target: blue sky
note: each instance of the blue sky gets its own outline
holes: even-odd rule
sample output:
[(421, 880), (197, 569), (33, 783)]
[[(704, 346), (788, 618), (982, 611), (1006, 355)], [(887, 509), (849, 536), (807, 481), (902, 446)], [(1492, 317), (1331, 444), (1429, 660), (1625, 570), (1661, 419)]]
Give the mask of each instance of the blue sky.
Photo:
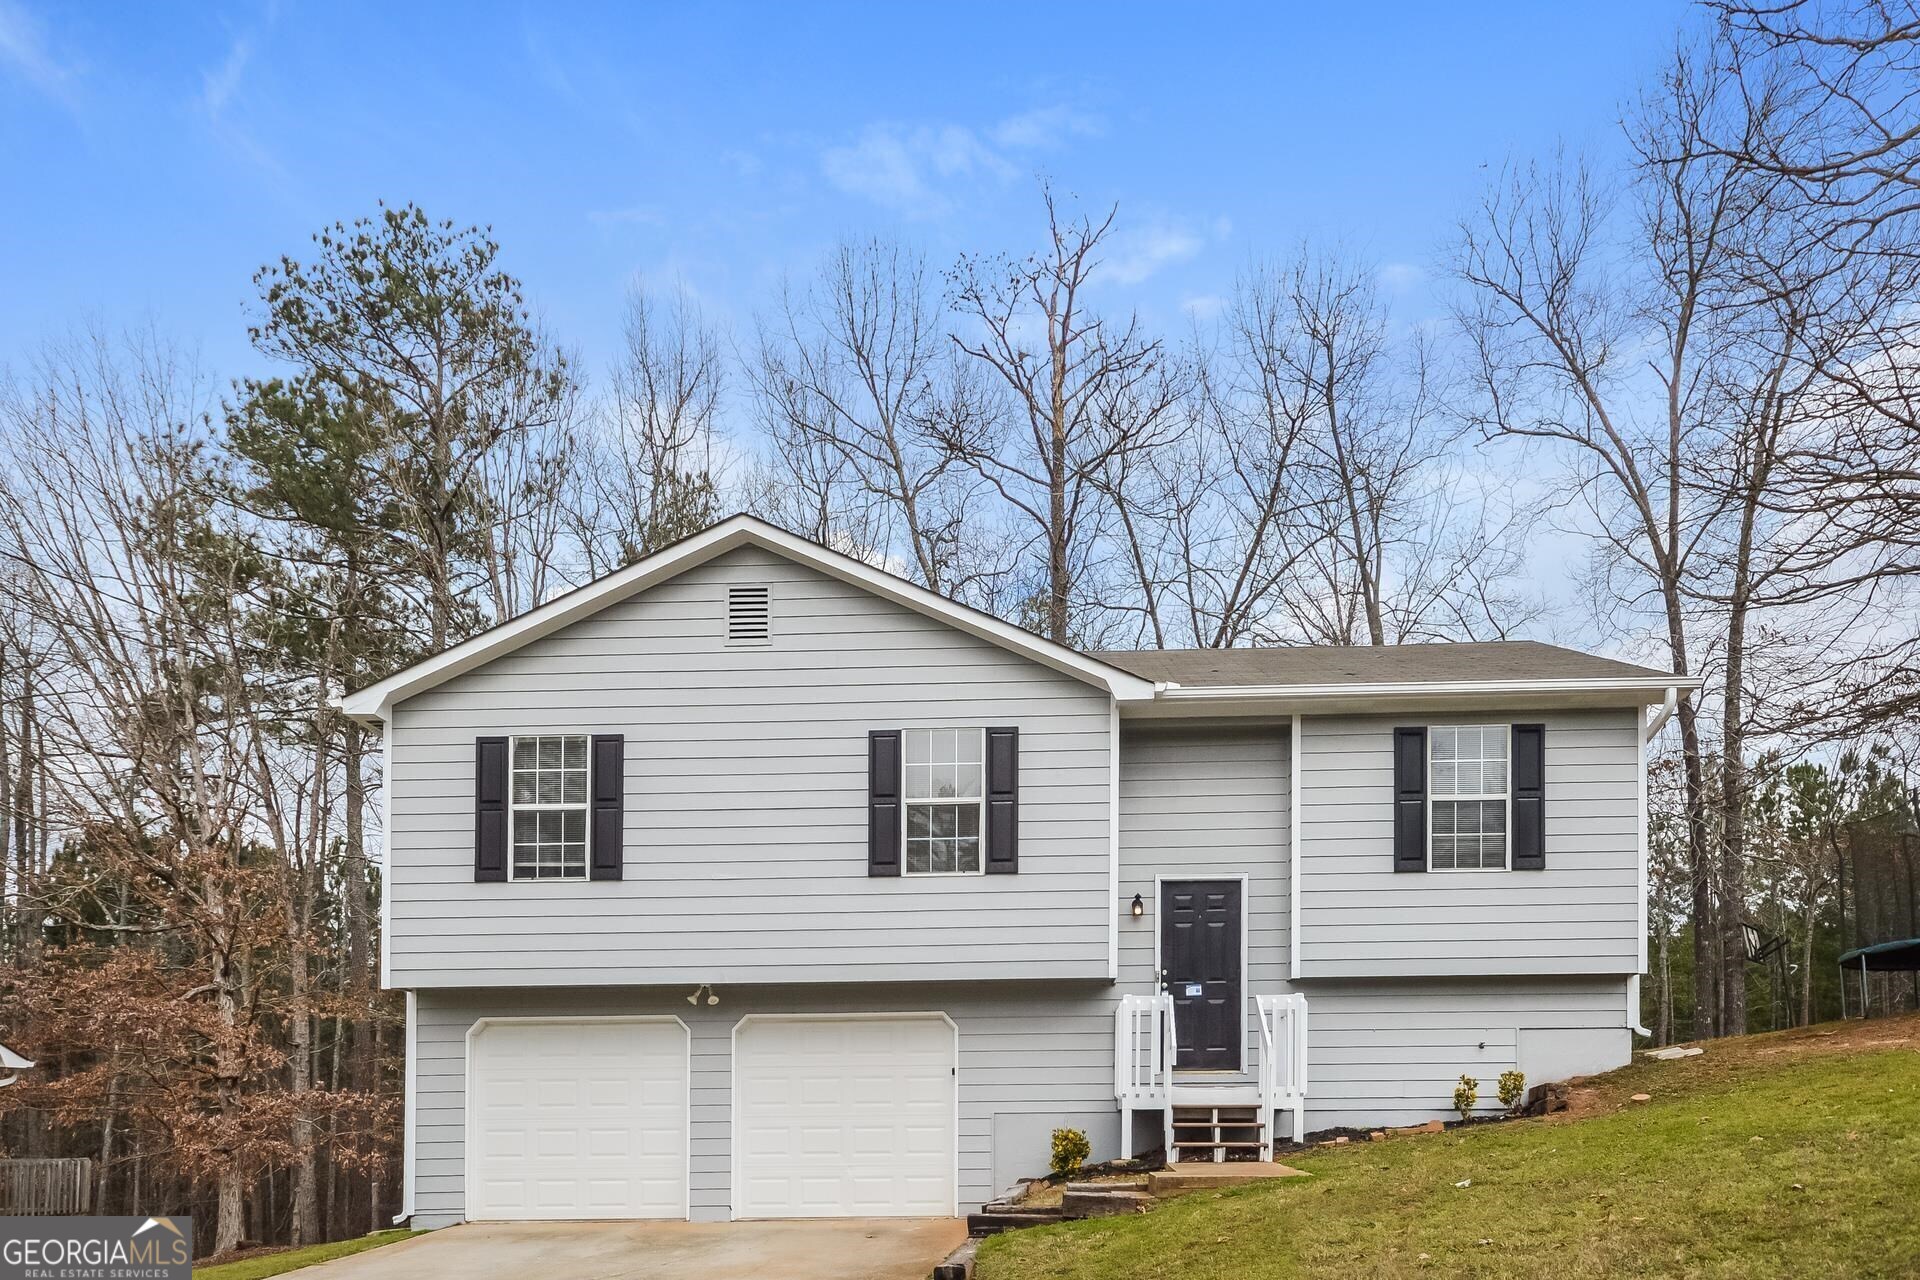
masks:
[(1567, 144), (1616, 155), (1618, 109), (1694, 15), (1674, 0), (1604, 4), (1146, 6), (1136, 5), (623, 5), (67, 4), (0, 0), (0, 364), (21, 361), (45, 338), (89, 321), (147, 321), (195, 347), (222, 377), (253, 370), (244, 332), (253, 269), (283, 253), (300, 254), (317, 227), (411, 199), (437, 217), (490, 224), (548, 326), (597, 368), (610, 352), (629, 282), (683, 283), (718, 320), (743, 331), (784, 274), (805, 273), (836, 237), (879, 232), (915, 241), (939, 265), (963, 249), (1025, 251), (1038, 232), (1035, 175), (1121, 215), (1103, 300), (1171, 330), (1223, 293), (1249, 257), (1287, 252), (1303, 238), (1339, 242), (1376, 259), (1407, 316), (1434, 309), (1431, 272), (1452, 223), (1502, 159)]

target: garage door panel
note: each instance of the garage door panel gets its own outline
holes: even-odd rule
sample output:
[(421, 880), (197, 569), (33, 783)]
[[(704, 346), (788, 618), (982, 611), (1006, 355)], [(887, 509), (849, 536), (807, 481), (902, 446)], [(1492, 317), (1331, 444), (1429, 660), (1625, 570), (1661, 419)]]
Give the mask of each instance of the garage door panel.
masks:
[(735, 1043), (736, 1148), (739, 1153), (740, 1217), (946, 1215), (954, 1209), (954, 1030), (943, 1017), (908, 1016), (870, 1019), (747, 1019), (738, 1028)]
[(576, 1022), (502, 1021), (480, 1026), (470, 1041), (469, 1079), (471, 1219), (682, 1218), (686, 1214), (687, 1032), (678, 1022), (597, 1019)]

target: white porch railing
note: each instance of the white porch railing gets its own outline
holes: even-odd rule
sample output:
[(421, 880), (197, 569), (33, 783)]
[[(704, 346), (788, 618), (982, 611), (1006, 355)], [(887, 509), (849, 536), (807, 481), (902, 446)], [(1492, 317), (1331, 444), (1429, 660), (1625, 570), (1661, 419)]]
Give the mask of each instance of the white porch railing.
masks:
[[(1132, 1116), (1136, 1109), (1162, 1111), (1164, 1148), (1171, 1154), (1173, 1108), (1177, 1098), (1177, 1047), (1173, 996), (1164, 992), (1151, 995), (1123, 995), (1115, 1013), (1115, 1094), (1120, 1106), (1123, 1150), (1131, 1154)], [(1262, 1129), (1263, 1159), (1272, 1157), (1271, 1124), (1279, 1110), (1292, 1112), (1292, 1138), (1297, 1142), (1304, 1138), (1304, 1113), (1308, 1084), (1308, 1006), (1306, 997), (1297, 993), (1252, 997), (1257, 1029), (1251, 1073), (1255, 1078), (1258, 1104), (1267, 1126)], [(1243, 1097), (1240, 1106), (1256, 1100)]]
[(1121, 1141), (1123, 1153), (1132, 1153), (1132, 1117), (1135, 1109), (1162, 1110), (1165, 1141), (1171, 1143), (1171, 1085), (1177, 1055), (1173, 996), (1164, 992), (1151, 995), (1124, 995), (1115, 1012), (1115, 1089), (1121, 1112)]
[[(1283, 995), (1260, 995), (1255, 1000), (1258, 1021), (1257, 1072), (1263, 1116), (1271, 1120), (1279, 1110), (1291, 1110), (1293, 1139), (1296, 1143), (1304, 1140), (1304, 1112), (1308, 1081), (1308, 1008), (1305, 996), (1296, 993)], [(1272, 1158), (1271, 1130), (1263, 1130), (1266, 1158)]]

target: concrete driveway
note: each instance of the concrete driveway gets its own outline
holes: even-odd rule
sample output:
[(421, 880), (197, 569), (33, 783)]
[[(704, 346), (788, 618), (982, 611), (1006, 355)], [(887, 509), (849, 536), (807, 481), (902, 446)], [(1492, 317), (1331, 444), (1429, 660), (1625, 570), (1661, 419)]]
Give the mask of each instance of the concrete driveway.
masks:
[(469, 1224), (448, 1228), (303, 1270), (302, 1277), (317, 1280), (925, 1280), (934, 1266), (965, 1238), (965, 1223), (957, 1219), (819, 1219), (722, 1223), (650, 1222), (601, 1222)]

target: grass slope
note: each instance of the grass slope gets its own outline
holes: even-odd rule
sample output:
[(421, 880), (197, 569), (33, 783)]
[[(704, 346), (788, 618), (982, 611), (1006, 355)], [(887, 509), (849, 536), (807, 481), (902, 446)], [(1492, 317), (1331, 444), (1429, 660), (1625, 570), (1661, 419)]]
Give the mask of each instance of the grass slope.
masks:
[(355, 1254), (419, 1234), (410, 1230), (389, 1230), (355, 1238), (298, 1249), (279, 1250), (257, 1254), (226, 1263), (194, 1268), (192, 1273), (196, 1280), (261, 1280), (315, 1264)]
[[(1706, 1043), (1704, 1056), (1663, 1063), (1648, 1061), (1585, 1082), (1571, 1115), (1313, 1151), (1290, 1160), (1314, 1177), (1186, 1196), (1144, 1215), (1010, 1233), (986, 1242), (979, 1254), (977, 1280), (1273, 1280), (1280, 1277), (1425, 1276), (1524, 1277), (1920, 1277), (1920, 1018), (1908, 1017)], [(1650, 1104), (1628, 1101), (1636, 1091), (1654, 1095)]]

